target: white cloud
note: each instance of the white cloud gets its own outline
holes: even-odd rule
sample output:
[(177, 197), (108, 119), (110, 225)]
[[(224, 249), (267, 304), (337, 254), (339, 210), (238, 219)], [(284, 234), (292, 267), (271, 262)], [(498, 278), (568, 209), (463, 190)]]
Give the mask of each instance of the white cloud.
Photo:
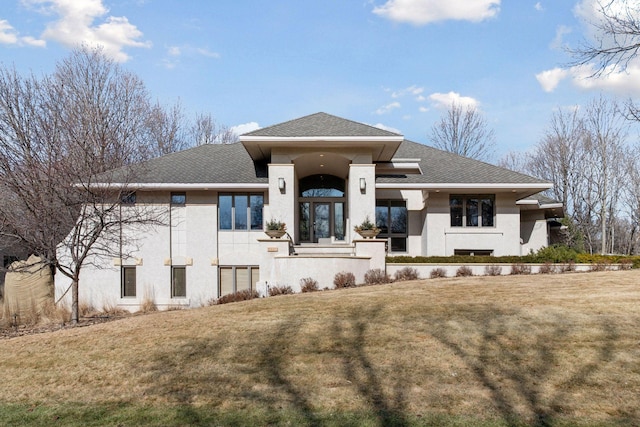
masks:
[(640, 96), (640, 60), (635, 60), (628, 64), (625, 70), (612, 66), (605, 70), (601, 76), (597, 77), (593, 77), (595, 69), (592, 65), (577, 66), (566, 69), (558, 68), (544, 71), (536, 75), (536, 78), (545, 92), (553, 92), (562, 80), (569, 79), (573, 86), (586, 91), (605, 91), (617, 94), (623, 96)]
[(422, 106), (419, 107), (419, 112), (424, 113), (429, 111), (429, 108)]
[(424, 87), (419, 87), (415, 85), (413, 85), (406, 88), (402, 89), (398, 91), (395, 91), (391, 93), (392, 98), (399, 98), (403, 97), (407, 95), (411, 95), (416, 96), (418, 99), (424, 91)]
[(476, 108), (479, 106), (479, 102), (475, 99), (471, 97), (466, 97), (462, 96), (458, 93), (452, 91), (447, 93), (434, 93), (428, 96), (436, 108), (442, 109), (446, 109), (450, 108), (452, 104), (460, 105), (464, 107), (471, 107)]
[(544, 7), (542, 6), (541, 2), (537, 2), (534, 6), (534, 8), (538, 11), (544, 11)]
[(560, 68), (556, 68), (549, 70), (544, 71), (540, 73), (535, 76), (541, 86), (545, 92), (553, 92), (558, 85), (562, 79), (566, 78), (569, 74), (567, 70)]
[(375, 7), (373, 13), (397, 22), (406, 22), (418, 25), (447, 20), (464, 20), (477, 22), (494, 17), (499, 13), (501, 0), (388, 0), (384, 5)]
[(374, 125), (373, 126), (373, 127), (391, 132), (398, 133), (396, 134), (401, 134), (403, 133), (399, 130), (395, 128), (384, 125), (384, 124), (379, 123)]
[(260, 125), (256, 122), (251, 122), (234, 126), (233, 126), (229, 129), (232, 131), (237, 135), (241, 135), (255, 130), (260, 129)]
[(571, 33), (572, 31), (573, 30), (569, 27), (564, 25), (559, 25), (556, 29), (556, 35), (552, 42), (551, 41), (550, 47), (553, 49), (562, 49), (564, 42), (564, 36)]
[(5, 20), (0, 20), (0, 43), (7, 44), (17, 44), (18, 40), (17, 34), (14, 28)]
[(393, 102), (391, 103), (386, 105), (379, 108), (375, 111), (376, 114), (381, 115), (386, 114), (392, 111), (393, 110), (401, 107), (401, 104), (398, 102)]
[(37, 47), (43, 47), (47, 44), (44, 40), (40, 40), (29, 36), (19, 36), (19, 33), (11, 26), (7, 20), (0, 20), (0, 44), (15, 45), (20, 46), (27, 45)]
[(44, 39), (54, 40), (66, 46), (73, 47), (83, 43), (93, 46), (102, 46), (105, 53), (118, 62), (126, 62), (130, 57), (122, 50), (127, 47), (150, 47), (150, 42), (141, 41), (143, 33), (125, 17), (106, 16), (101, 23), (97, 24), (93, 22), (109, 13), (108, 9), (102, 4), (102, 0), (85, 0), (81, 1), (65, 0), (23, 0), (24, 4), (32, 6), (39, 12), (46, 15), (55, 15), (59, 18), (48, 23), (42, 35)]

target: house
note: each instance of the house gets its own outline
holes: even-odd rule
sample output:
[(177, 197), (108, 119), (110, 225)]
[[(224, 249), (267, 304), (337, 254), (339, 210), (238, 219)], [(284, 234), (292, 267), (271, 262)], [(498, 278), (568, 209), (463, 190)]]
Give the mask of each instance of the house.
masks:
[[(244, 134), (238, 143), (223, 145), (204, 145), (148, 161), (142, 165), (136, 181), (128, 186), (135, 191), (135, 204), (151, 205), (167, 210), (166, 224), (140, 234), (135, 247), (124, 256), (90, 263), (83, 271), (79, 299), (95, 307), (116, 306), (136, 311), (142, 302), (152, 300), (160, 309), (175, 306), (198, 306), (227, 293), (252, 288), (264, 292), (267, 286), (286, 285), (299, 290), (301, 278), (312, 277), (323, 287), (333, 287), (333, 277), (339, 271), (352, 271), (360, 283), (368, 269), (385, 268), (385, 255), (444, 256), (458, 254), (521, 255), (549, 244), (548, 220), (562, 215), (562, 206), (535, 195), (552, 187), (549, 182), (406, 140), (402, 135), (321, 112)], [(362, 239), (353, 229), (368, 218), (382, 230), (376, 239)], [(288, 234), (280, 239), (268, 238), (263, 228), (270, 219), (286, 223)], [(68, 280), (57, 274), (56, 286), (59, 297), (69, 286)]]

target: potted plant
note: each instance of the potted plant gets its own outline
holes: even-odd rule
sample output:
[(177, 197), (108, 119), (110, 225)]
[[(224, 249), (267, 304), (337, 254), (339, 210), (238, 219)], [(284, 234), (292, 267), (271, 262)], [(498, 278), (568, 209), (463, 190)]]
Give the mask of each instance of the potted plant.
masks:
[(281, 238), (286, 232), (286, 223), (273, 219), (272, 219), (265, 224), (265, 233), (271, 238)]
[(367, 216), (364, 221), (360, 224), (354, 227), (354, 231), (364, 238), (368, 238), (370, 239), (374, 238), (379, 234), (381, 230), (370, 220), (368, 216)]

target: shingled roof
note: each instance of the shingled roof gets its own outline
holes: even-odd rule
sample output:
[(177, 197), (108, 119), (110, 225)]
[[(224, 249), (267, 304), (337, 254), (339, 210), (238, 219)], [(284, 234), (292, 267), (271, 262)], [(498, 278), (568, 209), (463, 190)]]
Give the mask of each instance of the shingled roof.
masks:
[(441, 150), (415, 142), (404, 140), (396, 153), (395, 158), (402, 159), (418, 159), (423, 175), (387, 176), (381, 176), (376, 181), (380, 183), (408, 183), (415, 184), (419, 183), (438, 184), (527, 184), (539, 185), (548, 184), (546, 181), (480, 161)]
[[(258, 162), (253, 160), (242, 143), (204, 145), (147, 161), (135, 167), (135, 182), (147, 186), (159, 185), (166, 188), (174, 184), (178, 187), (192, 185), (209, 185), (235, 184), (264, 186), (268, 184), (267, 169), (268, 158)], [(520, 185), (540, 190), (551, 184), (533, 177), (480, 161), (461, 156), (408, 140), (403, 140), (394, 155), (394, 159), (410, 159), (419, 163), (422, 174), (383, 175), (376, 178), (377, 184), (400, 188), (404, 185), (427, 188), (431, 185), (442, 188), (448, 183), (462, 189), (465, 184), (472, 188), (483, 184), (496, 185)], [(345, 137), (347, 141), (349, 136), (393, 138), (402, 137), (395, 133), (323, 113), (318, 113), (247, 133), (242, 136), (286, 137)]]
[(323, 112), (319, 112), (282, 123), (267, 127), (243, 134), (242, 136), (277, 137), (291, 138), (302, 137), (376, 137), (401, 136), (399, 134), (378, 128), (332, 115)]
[(147, 161), (135, 167), (135, 177), (131, 180), (141, 184), (218, 184), (222, 183), (231, 184), (268, 184), (266, 163), (254, 163), (240, 142), (232, 144), (207, 144), (167, 155)]

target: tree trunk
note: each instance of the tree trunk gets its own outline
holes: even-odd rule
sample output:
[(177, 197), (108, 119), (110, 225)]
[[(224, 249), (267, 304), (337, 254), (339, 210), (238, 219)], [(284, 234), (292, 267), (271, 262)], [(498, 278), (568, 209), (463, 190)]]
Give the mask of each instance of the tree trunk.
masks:
[(79, 317), (79, 307), (78, 300), (79, 302), (78, 293), (78, 280), (76, 277), (72, 282), (72, 303), (71, 322), (74, 326), (78, 323)]

